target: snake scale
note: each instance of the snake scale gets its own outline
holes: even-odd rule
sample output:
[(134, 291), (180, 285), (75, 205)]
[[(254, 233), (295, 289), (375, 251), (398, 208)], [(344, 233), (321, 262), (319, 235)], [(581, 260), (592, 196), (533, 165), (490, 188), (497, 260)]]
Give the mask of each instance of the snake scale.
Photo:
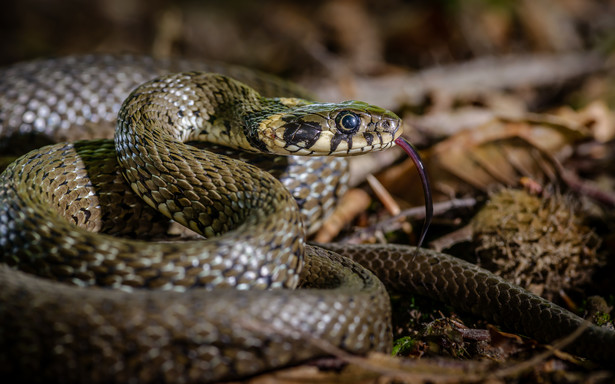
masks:
[[(327, 244), (316, 246), (304, 243), (302, 222), (310, 233), (330, 211), (336, 197), (345, 191), (346, 165), (344, 158), (291, 156), (283, 157), (282, 182), (291, 189), (292, 197), (273, 177), (253, 165), (233, 160), (212, 147), (198, 148), (184, 143), (200, 140), (272, 153), (276, 144), (284, 154), (334, 154), (387, 148), (401, 133), (400, 120), (388, 111), (358, 102), (319, 105), (293, 97), (306, 95), (292, 84), (236, 67), (128, 56), (91, 55), (18, 64), (0, 72), (0, 147), (5, 153), (17, 146), (15, 138), (26, 137), (37, 146), (52, 137), (71, 142), (54, 144), (30, 152), (11, 164), (0, 177), (0, 250), (4, 264), (0, 266), (0, 374), (18, 382), (209, 382), (244, 377), (327, 354), (312, 340), (322, 340), (351, 353), (391, 350), (390, 306), (386, 290), (415, 292), (483, 317), (506, 328), (548, 343), (567, 335), (585, 323), (581, 318), (484, 270), (446, 254), (412, 247)], [(615, 332), (592, 325), (568, 347), (572, 351), (612, 367), (615, 360)], [(169, 217), (208, 238), (175, 242), (147, 240), (168, 231)], [(122, 100), (115, 140), (79, 140), (93, 136), (109, 138)], [(243, 127), (261, 124), (279, 129), (241, 134)], [(311, 191), (318, 191), (320, 197), (313, 203)], [(275, 99), (263, 98), (254, 89)]]

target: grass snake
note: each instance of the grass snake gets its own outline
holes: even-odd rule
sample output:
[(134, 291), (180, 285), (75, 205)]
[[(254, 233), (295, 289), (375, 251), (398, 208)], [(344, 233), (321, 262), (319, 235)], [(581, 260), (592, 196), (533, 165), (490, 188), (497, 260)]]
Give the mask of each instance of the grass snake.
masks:
[[(308, 245), (304, 239), (333, 208), (335, 197), (345, 192), (347, 176), (346, 160), (337, 157), (263, 156), (258, 153), (309, 155), (345, 154), (388, 148), (401, 133), (400, 120), (388, 111), (358, 102), (315, 104), (295, 85), (237, 67), (136, 57), (92, 55), (23, 63), (0, 72), (0, 147), (5, 154), (19, 146), (21, 137), (36, 145), (57, 139), (69, 141), (31, 151), (9, 166), (0, 177), (0, 250), (4, 264), (0, 268), (0, 373), (19, 382), (203, 382), (244, 377), (326, 354), (311, 339), (321, 339), (352, 353), (391, 350), (390, 306), (386, 290), (418, 292), (547, 343), (571, 333), (584, 322), (581, 318), (482, 269), (445, 254), (406, 246)], [(615, 355), (615, 332), (591, 325), (569, 348), (574, 352), (611, 366)], [(173, 242), (148, 240), (167, 232), (170, 218), (203, 235), (208, 239)], [(223, 148), (185, 144), (201, 140), (256, 152), (249, 164), (229, 158)], [(277, 174), (290, 193), (275, 178), (255, 167), (261, 162), (274, 163)], [(93, 137), (111, 137), (118, 109), (116, 139), (79, 140)], [(243, 131), (260, 125), (265, 129)]]

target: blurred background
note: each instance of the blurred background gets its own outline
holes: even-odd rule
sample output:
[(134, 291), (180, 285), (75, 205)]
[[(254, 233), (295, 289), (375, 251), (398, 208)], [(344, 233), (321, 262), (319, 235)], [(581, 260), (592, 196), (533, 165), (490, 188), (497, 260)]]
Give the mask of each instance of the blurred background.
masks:
[(397, 70), (412, 70), (462, 61), (482, 56), (542, 52), (561, 52), (596, 49), (608, 52), (614, 45), (615, 2), (604, 0), (469, 0), (407, 1), (399, 0), (265, 1), (233, 0), (229, 1), (163, 0), (8, 0), (3, 3), (3, 11), (0, 15), (0, 65), (37, 57), (88, 52), (133, 52), (159, 56), (175, 56), (212, 59), (236, 63), (287, 76), (309, 75), (323, 76), (340, 71), (362, 74), (376, 74)]

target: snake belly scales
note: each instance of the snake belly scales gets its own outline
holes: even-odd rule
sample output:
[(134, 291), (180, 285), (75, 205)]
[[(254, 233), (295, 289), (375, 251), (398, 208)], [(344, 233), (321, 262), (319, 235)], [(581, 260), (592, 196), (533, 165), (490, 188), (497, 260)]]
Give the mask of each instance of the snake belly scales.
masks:
[[(272, 159), (292, 170), (282, 181), (304, 207), (300, 214), (292, 197), (275, 179), (254, 166), (184, 143), (203, 139), (237, 148), (246, 147), (269, 153), (275, 144), (285, 151), (302, 155), (354, 151), (354, 144), (388, 147), (401, 132), (399, 119), (390, 112), (358, 102), (314, 104), (293, 97), (306, 95), (292, 84), (236, 67), (178, 60), (155, 60), (147, 57), (90, 55), (20, 63), (0, 72), (0, 149), (5, 153), (17, 145), (13, 139), (26, 136), (33, 143), (45, 142), (50, 137), (71, 142), (50, 145), (31, 151), (9, 166), (0, 177), (0, 250), (4, 264), (0, 266), (0, 374), (19, 382), (207, 382), (244, 377), (327, 354), (312, 340), (323, 340), (350, 353), (391, 350), (390, 306), (386, 290), (419, 293), (547, 343), (568, 335), (585, 323), (581, 318), (484, 270), (446, 254), (404, 246), (326, 244), (318, 246), (304, 244), (302, 220), (310, 233), (332, 209), (334, 198), (345, 190), (346, 166), (344, 158), (292, 156)], [(611, 367), (615, 356), (615, 332), (591, 325), (567, 349)], [(208, 239), (170, 242), (139, 239), (166, 233), (170, 217)], [(263, 134), (238, 134), (244, 126), (263, 122), (278, 127)], [(73, 141), (94, 136), (111, 137), (117, 115), (115, 140)], [(311, 203), (309, 193), (318, 190), (320, 199)], [(133, 87), (156, 78), (136, 89), (118, 109)], [(251, 87), (277, 99), (262, 98)], [(318, 125), (319, 135), (308, 130)], [(317, 169), (324, 174), (309, 176)]]

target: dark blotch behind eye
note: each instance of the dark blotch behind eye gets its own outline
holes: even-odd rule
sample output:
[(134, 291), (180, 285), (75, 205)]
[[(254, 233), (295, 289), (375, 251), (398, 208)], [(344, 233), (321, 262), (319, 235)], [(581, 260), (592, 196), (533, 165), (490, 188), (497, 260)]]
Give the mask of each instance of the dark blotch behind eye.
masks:
[(309, 149), (318, 141), (322, 129), (319, 124), (312, 122), (304, 122), (300, 121), (298, 122), (292, 122), (284, 125), (284, 134), (283, 136), (286, 146), (292, 145), (296, 145), (300, 147)]
[(357, 132), (360, 127), (361, 123), (360, 119), (355, 113), (348, 111), (344, 111), (339, 113), (336, 119), (336, 123), (339, 130), (343, 133), (347, 134), (351, 134)]

